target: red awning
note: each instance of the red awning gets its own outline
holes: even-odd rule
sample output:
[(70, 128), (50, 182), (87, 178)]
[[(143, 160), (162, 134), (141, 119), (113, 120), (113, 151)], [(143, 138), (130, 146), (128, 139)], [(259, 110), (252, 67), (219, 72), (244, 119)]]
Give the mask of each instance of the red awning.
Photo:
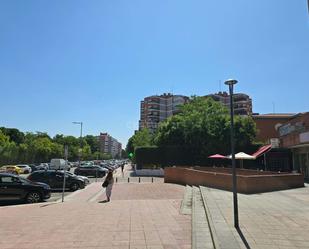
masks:
[(271, 145), (267, 145), (263, 146), (258, 150), (254, 153), (251, 155), (257, 158), (258, 157), (264, 154), (265, 153), (266, 153), (271, 150)]
[(222, 155), (219, 154), (215, 154), (208, 157), (209, 158), (222, 159), (226, 159), (226, 157)]

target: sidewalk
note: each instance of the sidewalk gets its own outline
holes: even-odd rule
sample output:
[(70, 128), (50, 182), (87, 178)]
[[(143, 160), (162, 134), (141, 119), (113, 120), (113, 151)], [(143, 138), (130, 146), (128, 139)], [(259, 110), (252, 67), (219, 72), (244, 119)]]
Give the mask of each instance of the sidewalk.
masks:
[(93, 183), (83, 190), (77, 192), (66, 198), (64, 203), (43, 203), (39, 204), (4, 207), (0, 207), (0, 249), (16, 248), (30, 248), (92, 248), (115, 249), (191, 249), (191, 217), (179, 214), (179, 209), (183, 195), (184, 186), (158, 183), (132, 184), (121, 183), (114, 186), (111, 203), (100, 203), (105, 197), (100, 183)]
[[(309, 189), (307, 184), (306, 187), (302, 188), (251, 195), (238, 194), (239, 214), (239, 222), (241, 230), (251, 249), (287, 249), (300, 248), (305, 249), (309, 248)], [(210, 212), (210, 216), (214, 221), (219, 220), (214, 216), (218, 214), (226, 221), (227, 227), (220, 228), (231, 229), (235, 235), (237, 235), (233, 226), (233, 196), (231, 192), (224, 191), (210, 188), (205, 188), (207, 191), (208, 204), (212, 205), (215, 211)], [(221, 226), (218, 222), (216, 225)]]

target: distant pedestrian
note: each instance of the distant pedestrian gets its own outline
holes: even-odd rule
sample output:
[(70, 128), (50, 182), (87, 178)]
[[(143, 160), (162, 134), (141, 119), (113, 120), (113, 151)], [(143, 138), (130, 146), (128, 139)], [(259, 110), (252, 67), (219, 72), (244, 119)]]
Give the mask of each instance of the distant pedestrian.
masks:
[(110, 170), (107, 175), (103, 184), (101, 185), (104, 187), (106, 187), (106, 194), (107, 200), (105, 201), (109, 202), (110, 201), (113, 185), (114, 183), (113, 172), (114, 171)]
[(122, 174), (124, 171), (124, 162), (121, 166)]

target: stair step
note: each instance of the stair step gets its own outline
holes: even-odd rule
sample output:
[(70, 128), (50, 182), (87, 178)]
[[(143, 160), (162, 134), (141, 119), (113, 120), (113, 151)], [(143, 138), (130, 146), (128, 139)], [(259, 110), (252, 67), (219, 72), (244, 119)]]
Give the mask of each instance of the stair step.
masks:
[(202, 199), (203, 200), (206, 213), (209, 226), (211, 230), (213, 240), (216, 248), (225, 249), (238, 249), (242, 248), (238, 242), (232, 231), (234, 228), (229, 226), (217, 205), (216, 201), (214, 197), (209, 188), (204, 187), (200, 186), (200, 191)]
[(211, 233), (209, 227), (202, 196), (199, 188), (194, 186), (192, 189), (192, 249), (213, 249), (215, 248), (213, 242)]
[(188, 215), (192, 213), (192, 187), (188, 185), (186, 185), (186, 188), (184, 193), (184, 197), (182, 201), (180, 212), (181, 214)]

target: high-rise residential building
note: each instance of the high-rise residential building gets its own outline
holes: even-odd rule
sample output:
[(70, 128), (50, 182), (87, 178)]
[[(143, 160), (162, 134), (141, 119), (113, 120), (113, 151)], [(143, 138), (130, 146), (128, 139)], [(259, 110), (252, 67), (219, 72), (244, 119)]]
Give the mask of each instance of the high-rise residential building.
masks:
[(160, 95), (155, 95), (147, 97), (142, 101), (141, 100), (140, 111), (139, 130), (144, 129), (142, 128), (147, 128), (151, 131), (155, 131), (157, 129), (160, 122), (165, 120), (169, 117), (175, 114), (179, 111), (179, 106), (189, 101), (189, 97), (181, 95), (175, 95), (168, 93)]
[[(252, 115), (252, 100), (247, 94), (241, 93), (235, 93), (233, 94), (234, 108), (234, 114), (239, 115)], [(213, 100), (221, 102), (226, 107), (230, 108), (230, 95), (226, 92), (218, 92), (218, 93), (206, 95), (205, 97), (211, 97)]]
[(117, 156), (121, 156), (122, 146), (118, 141), (107, 133), (100, 133), (99, 138), (100, 148), (100, 152), (102, 153), (106, 153), (110, 154), (114, 158)]

